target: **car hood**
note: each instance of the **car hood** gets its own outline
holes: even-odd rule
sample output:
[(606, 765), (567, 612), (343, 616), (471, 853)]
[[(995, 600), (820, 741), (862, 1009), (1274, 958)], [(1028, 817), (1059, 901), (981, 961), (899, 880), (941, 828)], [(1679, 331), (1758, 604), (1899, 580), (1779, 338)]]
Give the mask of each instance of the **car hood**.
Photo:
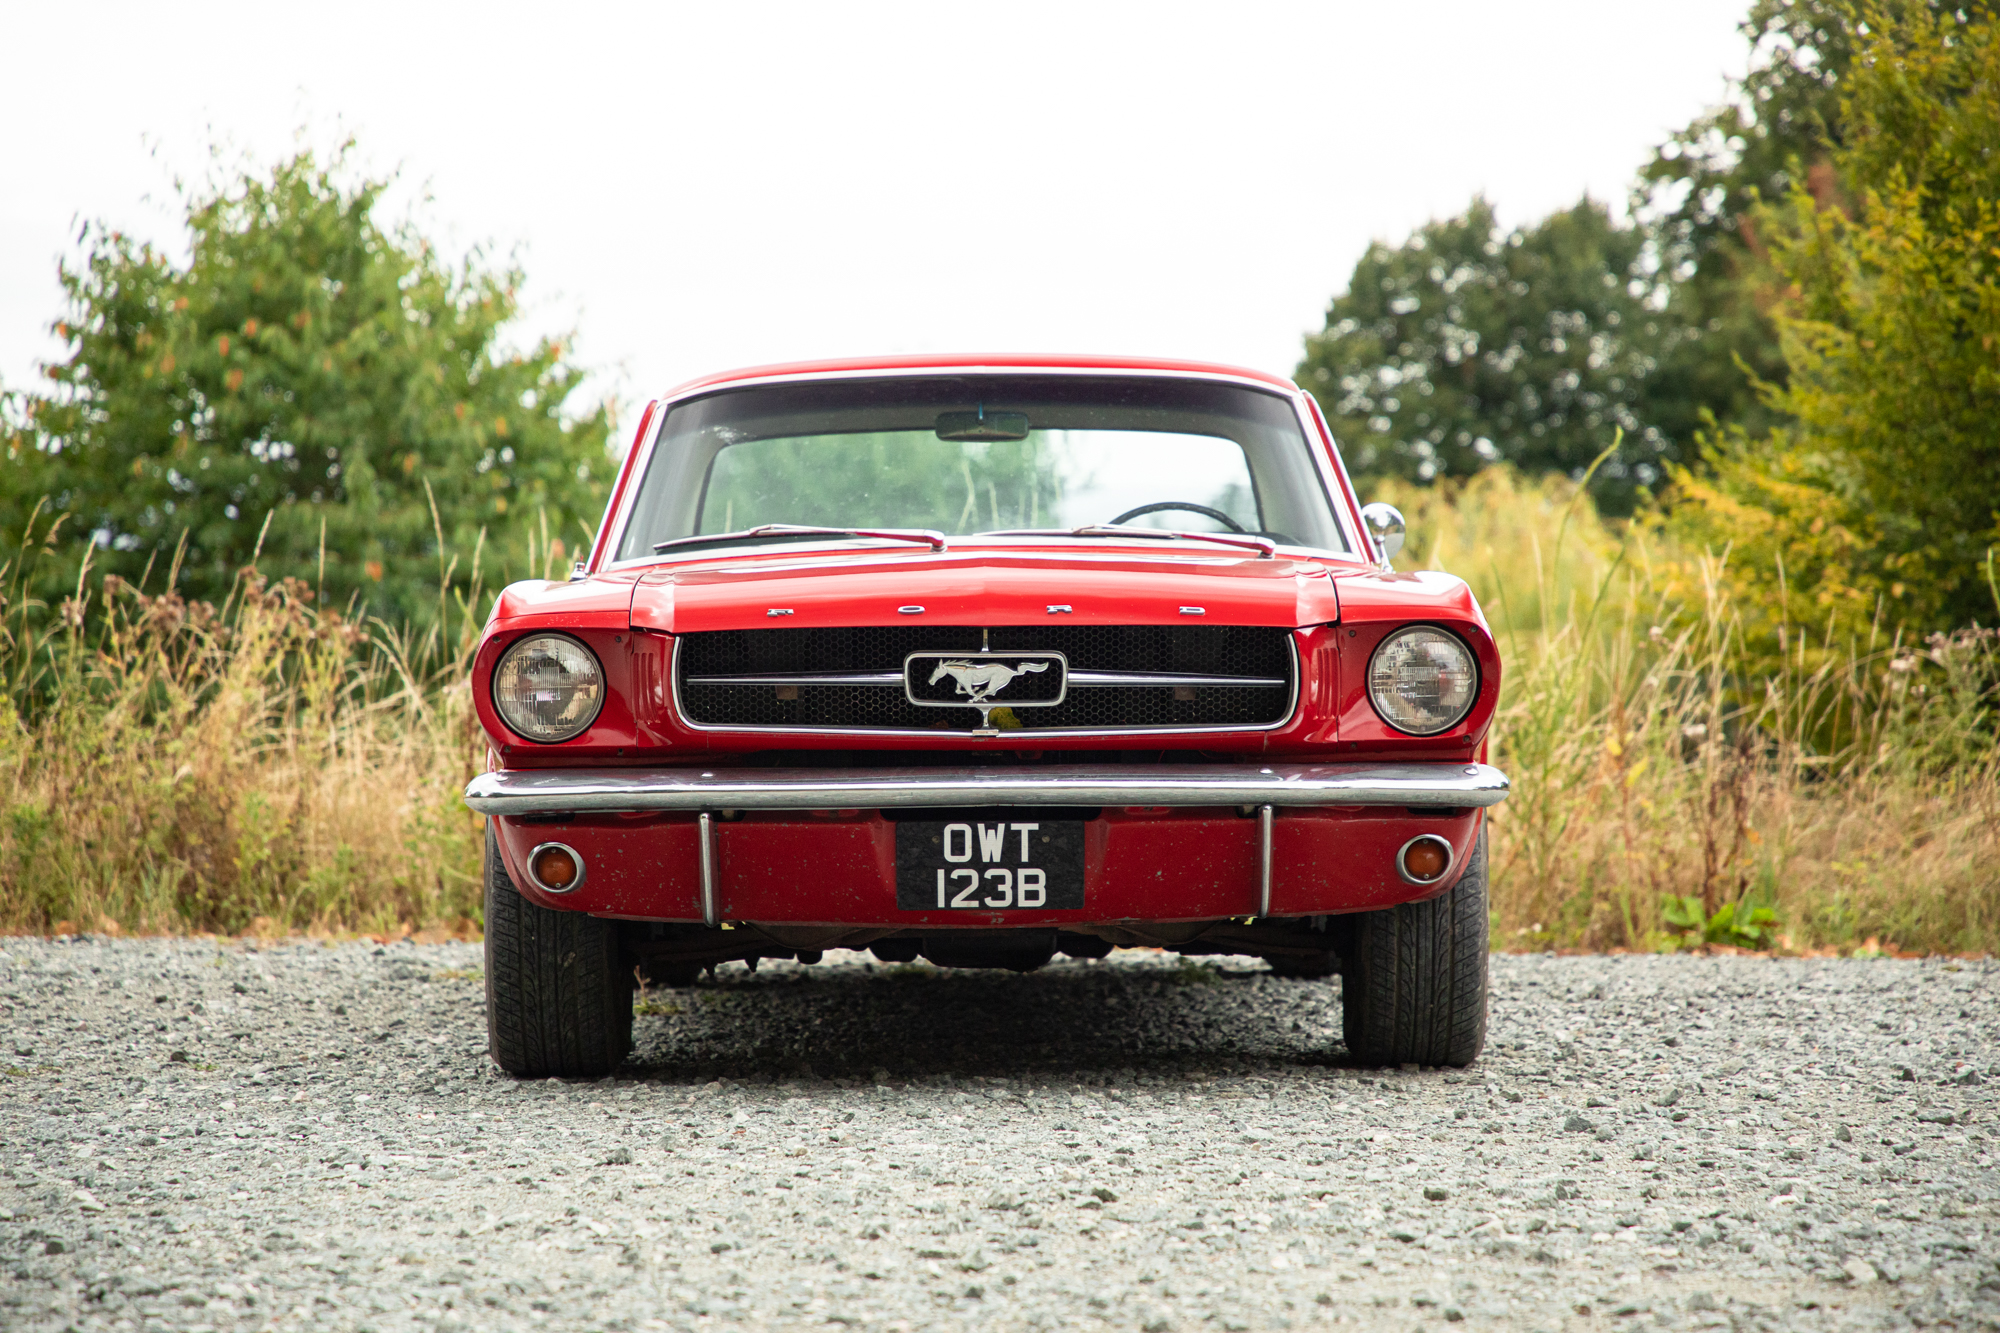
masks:
[(630, 615), (633, 628), (673, 633), (775, 627), (842, 627), (904, 623), (988, 625), (1045, 623), (1114, 624), (1202, 623), (1294, 627), (1338, 620), (1338, 604), (1328, 566), (1310, 559), (1238, 557), (1234, 553), (1154, 555), (1120, 551), (1050, 552), (876, 552), (803, 560), (794, 555), (687, 564), (647, 571), (634, 584)]

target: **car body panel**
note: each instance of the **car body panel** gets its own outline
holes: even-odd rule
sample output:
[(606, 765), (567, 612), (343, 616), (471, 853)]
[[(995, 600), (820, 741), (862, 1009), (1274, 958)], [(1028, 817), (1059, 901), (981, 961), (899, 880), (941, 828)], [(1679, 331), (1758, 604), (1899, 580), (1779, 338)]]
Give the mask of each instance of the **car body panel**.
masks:
[(1210, 623), (1294, 627), (1339, 619), (1338, 597), (1326, 566), (1316, 560), (1262, 559), (1186, 550), (1148, 558), (1123, 549), (1078, 551), (976, 547), (933, 553), (920, 550), (830, 551), (805, 560), (795, 551), (719, 564), (712, 561), (654, 570), (637, 577), (631, 605), (632, 626), (667, 633), (771, 627), (779, 610), (785, 627), (918, 623), (956, 625), (1104, 624)]
[[(1497, 645), (1469, 587), (1458, 577), (1434, 571), (1402, 572), (1376, 571), (1337, 574), (1333, 579), (1341, 604), (1341, 659), (1333, 727), (1343, 759), (1357, 760), (1395, 756), (1484, 759), (1484, 738), (1500, 697), (1501, 663)], [(1435, 737), (1415, 737), (1394, 729), (1377, 714), (1366, 692), (1368, 664), (1375, 649), (1394, 631), (1412, 624), (1434, 625), (1451, 631), (1471, 646), (1481, 674), (1478, 701), (1462, 723)]]
[(696, 378), (673, 388), (663, 397), (666, 402), (719, 388), (750, 382), (818, 376), (838, 376), (951, 371), (980, 372), (993, 370), (1147, 372), (1249, 381), (1295, 395), (1297, 388), (1290, 380), (1265, 372), (1227, 364), (1178, 359), (1079, 354), (984, 353), (980, 354), (917, 354), (780, 363), (736, 369)]
[[(759, 924), (939, 929), (1147, 922), (1192, 922), (1258, 914), (1259, 823), (1229, 808), (1158, 810), (1110, 808), (1086, 824), (1085, 907), (1077, 910), (909, 911), (896, 907), (894, 824), (875, 811), (755, 812), (712, 825), (721, 919)], [(545, 906), (631, 919), (696, 923), (702, 920), (697, 816), (658, 812), (580, 816), (559, 824), (496, 817), (501, 845), (522, 892)], [(1351, 807), (1284, 810), (1273, 820), (1272, 916), (1304, 916), (1365, 911), (1445, 893), (1456, 876), (1430, 886), (1412, 886), (1382, 871), (1413, 832), (1407, 811)], [(584, 884), (569, 895), (549, 894), (534, 888), (522, 865), (531, 849), (551, 840), (573, 847), (592, 868)], [(1478, 810), (1424, 816), (1420, 830), (1447, 838), (1461, 867), (1480, 826)]]

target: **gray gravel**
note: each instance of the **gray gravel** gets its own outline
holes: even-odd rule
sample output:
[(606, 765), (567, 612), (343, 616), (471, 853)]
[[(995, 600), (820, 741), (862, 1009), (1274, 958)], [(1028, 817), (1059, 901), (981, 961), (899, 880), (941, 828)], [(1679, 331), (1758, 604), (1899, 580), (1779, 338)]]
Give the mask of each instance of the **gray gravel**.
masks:
[(517, 1083), (486, 1063), (477, 947), (86, 941), (0, 941), (0, 1328), (392, 1328), (1047, 1327), (1225, 1330), (1359, 1323), (1370, 1327), (1695, 1328), (2000, 1327), (1995, 1131), (2000, 1128), (2000, 966), (1990, 962), (1498, 957), (1489, 1055), (1469, 1072), (1355, 1070), (1341, 1064), (1338, 982), (1281, 981), (1247, 959), (1196, 964), (1142, 952), (1025, 975), (877, 966), (844, 952), (817, 966), (727, 967), (713, 983), (646, 996), (636, 1059), (615, 1080)]

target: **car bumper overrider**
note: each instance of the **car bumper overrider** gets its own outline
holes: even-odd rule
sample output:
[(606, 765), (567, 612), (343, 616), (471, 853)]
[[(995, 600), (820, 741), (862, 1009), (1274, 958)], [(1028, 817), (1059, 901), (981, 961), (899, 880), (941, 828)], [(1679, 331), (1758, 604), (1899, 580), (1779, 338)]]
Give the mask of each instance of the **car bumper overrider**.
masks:
[[(1223, 765), (832, 769), (505, 769), (478, 775), (466, 790), (467, 805), (495, 819), (501, 851), (523, 892), (550, 907), (645, 920), (938, 929), (1303, 916), (1370, 910), (1445, 892), (1470, 853), (1483, 809), (1506, 799), (1509, 783), (1498, 769), (1478, 763), (1268, 764)], [(896, 827), (900, 820), (1037, 811), (1083, 824), (1084, 907), (934, 912), (897, 906)], [(576, 851), (589, 873), (571, 893), (545, 894), (523, 871), (530, 853), (552, 840)], [(1433, 884), (1412, 884), (1395, 872), (1399, 849), (1420, 834), (1440, 838), (1452, 848), (1451, 873)]]

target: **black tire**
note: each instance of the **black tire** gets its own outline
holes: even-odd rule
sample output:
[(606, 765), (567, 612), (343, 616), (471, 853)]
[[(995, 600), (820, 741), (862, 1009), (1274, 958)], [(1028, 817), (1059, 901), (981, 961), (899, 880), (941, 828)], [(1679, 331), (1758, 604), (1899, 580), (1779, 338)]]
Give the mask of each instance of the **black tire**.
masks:
[(1315, 955), (1294, 955), (1266, 958), (1267, 964), (1275, 975), (1289, 979), (1316, 980), (1333, 976), (1341, 969), (1338, 955), (1331, 949)]
[(633, 1015), (631, 969), (621, 964), (616, 924), (578, 912), (551, 911), (526, 900), (513, 884), (489, 826), (486, 849), (485, 894), (485, 965), (490, 1055), (508, 1073), (531, 1077), (602, 1077), (618, 1067), (630, 1052)]
[(1368, 1065), (1468, 1066), (1482, 1051), (1487, 1026), (1489, 933), (1486, 838), (1483, 828), (1469, 861), (1453, 889), (1439, 898), (1349, 917), (1349, 942), (1343, 962), (1343, 1022), (1346, 1044), (1353, 1060)]

